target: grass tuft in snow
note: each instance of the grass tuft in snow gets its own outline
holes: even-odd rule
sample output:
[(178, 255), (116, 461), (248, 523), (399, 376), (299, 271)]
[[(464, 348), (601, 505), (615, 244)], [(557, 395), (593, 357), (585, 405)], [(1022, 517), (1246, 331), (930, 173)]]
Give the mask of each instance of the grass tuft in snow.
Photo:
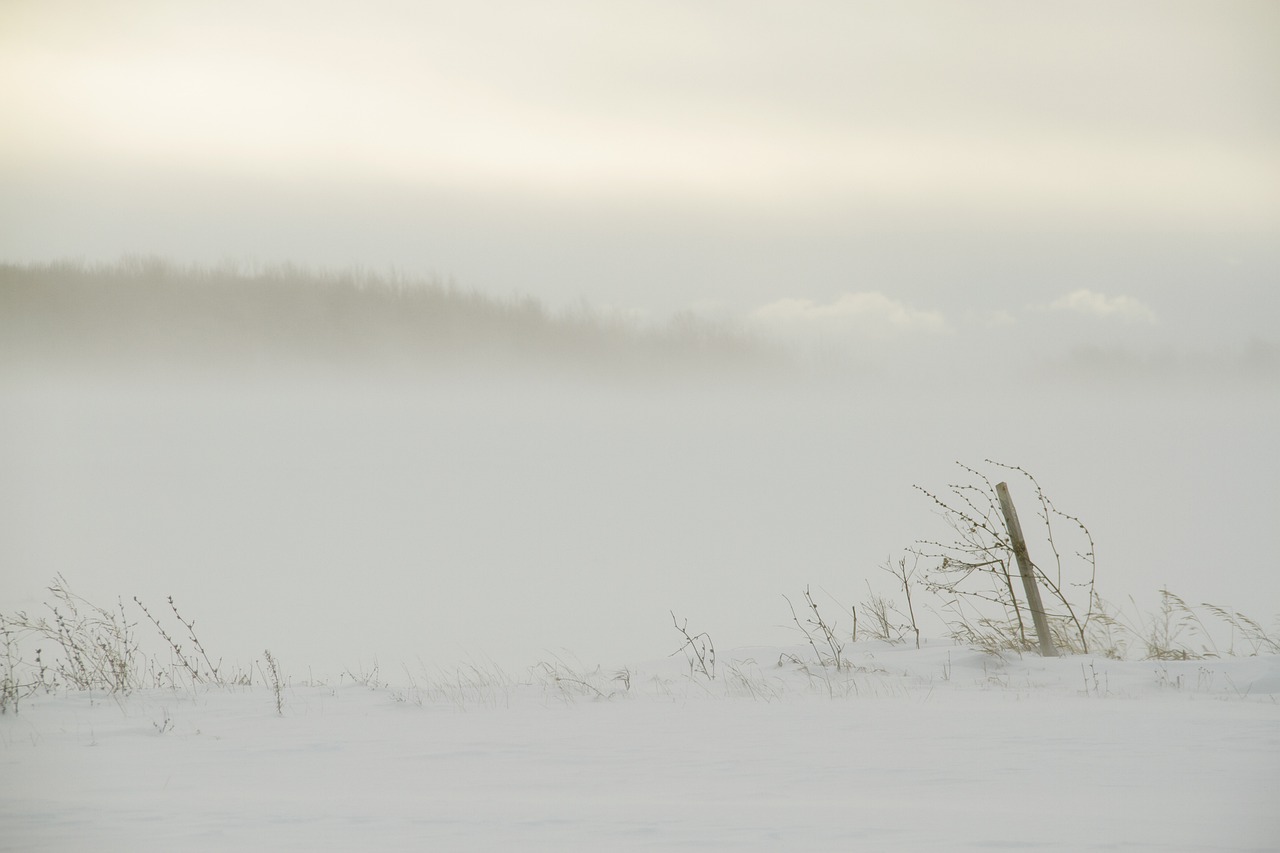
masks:
[[(18, 710), (20, 701), (39, 692), (52, 693), (61, 690), (100, 692), (120, 697), (145, 688), (189, 689), (197, 685), (251, 685), (250, 672), (227, 672), (220, 660), (215, 664), (195, 631), (195, 621), (184, 618), (171, 596), (167, 600), (171, 614), (183, 630), (179, 633), (163, 622), (136, 597), (132, 599), (137, 612), (131, 614), (122, 598), (112, 607), (99, 606), (74, 592), (65, 577), (58, 574), (47, 589), (51, 599), (44, 604), (45, 613), (30, 615), (24, 611), (0, 615), (0, 629), (4, 650), (0, 665), (0, 711)], [(143, 637), (136, 631), (142, 617), (155, 629), (151, 644), (160, 651), (147, 653)]]

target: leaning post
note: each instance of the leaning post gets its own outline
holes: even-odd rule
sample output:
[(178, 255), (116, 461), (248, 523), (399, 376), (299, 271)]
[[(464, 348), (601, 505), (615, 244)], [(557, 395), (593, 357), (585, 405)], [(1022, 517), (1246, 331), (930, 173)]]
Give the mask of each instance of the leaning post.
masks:
[(1011, 499), (1007, 483), (1001, 482), (996, 485), (996, 490), (1009, 534), (1031, 612), (1042, 656), (1049, 657), (1057, 657), (1058, 653), (1053, 643), (1037, 583), (1034, 576), (1034, 568), (1031, 562), (1016, 510)]

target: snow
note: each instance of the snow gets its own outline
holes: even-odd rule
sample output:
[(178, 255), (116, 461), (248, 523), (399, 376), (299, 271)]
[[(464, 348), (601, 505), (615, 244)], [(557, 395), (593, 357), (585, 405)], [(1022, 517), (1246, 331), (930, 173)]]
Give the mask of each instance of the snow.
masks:
[(863, 641), (847, 648), (849, 668), (821, 667), (801, 648), (744, 648), (721, 654), (713, 681), (678, 656), (632, 667), (589, 667), (557, 658), (509, 675), (488, 664), (404, 673), (397, 679), (285, 685), (281, 716), (270, 685), (147, 690), (124, 696), (80, 692), (32, 695), (0, 720), (0, 849), (9, 850), (639, 850), (1271, 850), (1280, 849), (1280, 701), (1280, 656), (1190, 661), (1116, 661), (1098, 657), (995, 657), (940, 641), (915, 647)]

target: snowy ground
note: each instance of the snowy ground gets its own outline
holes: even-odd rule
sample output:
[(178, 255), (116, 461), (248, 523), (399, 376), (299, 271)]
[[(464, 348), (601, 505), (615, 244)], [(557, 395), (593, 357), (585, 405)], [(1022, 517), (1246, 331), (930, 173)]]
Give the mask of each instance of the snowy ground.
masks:
[(1276, 656), (1188, 662), (1120, 662), (1091, 657), (998, 659), (938, 641), (916, 649), (864, 642), (846, 649), (851, 667), (840, 671), (807, 663), (806, 649), (752, 648), (721, 655), (712, 681), (677, 657), (630, 669), (591, 669), (555, 660), (512, 675), (482, 666), (403, 674), (383, 682), (284, 686), (282, 717), (270, 686), (139, 692), (124, 698), (84, 693), (30, 696), (0, 721), (0, 848), (7, 850), (620, 850), (1012, 850), (1280, 850), (1280, 658)]

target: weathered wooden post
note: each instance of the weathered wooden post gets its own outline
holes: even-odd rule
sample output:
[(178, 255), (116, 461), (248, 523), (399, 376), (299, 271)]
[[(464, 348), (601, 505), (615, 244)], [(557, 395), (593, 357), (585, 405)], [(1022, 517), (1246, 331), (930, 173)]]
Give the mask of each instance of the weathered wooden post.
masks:
[(1034, 576), (1034, 570), (1021, 529), (1019, 520), (1006, 483), (1002, 482), (996, 485), (996, 491), (1011, 539), (1020, 574), (1022, 578), (1029, 607), (1032, 614), (1042, 657), (1059, 656), (1053, 643), (1037, 583)]

